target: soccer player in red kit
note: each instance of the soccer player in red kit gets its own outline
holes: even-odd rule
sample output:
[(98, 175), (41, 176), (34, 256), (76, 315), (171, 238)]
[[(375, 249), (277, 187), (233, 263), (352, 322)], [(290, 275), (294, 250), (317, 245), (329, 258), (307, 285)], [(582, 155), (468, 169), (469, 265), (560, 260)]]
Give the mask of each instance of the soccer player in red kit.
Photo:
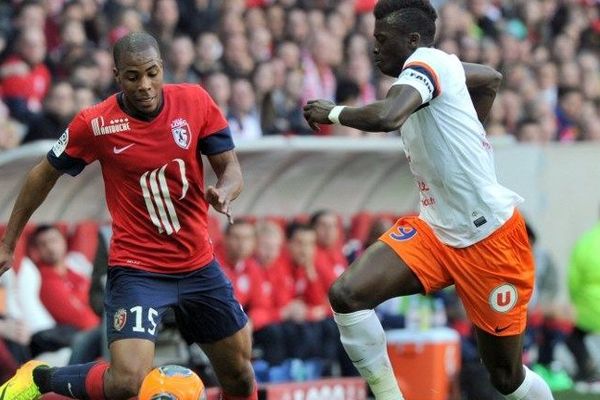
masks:
[[(44, 159), (30, 172), (13, 209), (5, 235), (0, 244), (0, 273), (8, 269), (15, 245), (26, 223), (64, 172), (75, 176), (88, 164), (96, 160), (100, 162), (105, 185), (107, 204), (113, 220), (105, 309), (111, 357), (111, 364), (98, 362), (55, 369), (36, 361), (25, 364), (14, 377), (0, 388), (4, 400), (38, 399), (42, 393), (53, 392), (79, 399), (128, 399), (136, 396), (142, 380), (153, 366), (154, 342), (162, 315), (169, 307), (174, 309), (179, 327), (186, 341), (199, 343), (210, 359), (223, 389), (224, 399), (258, 399), (251, 363), (251, 336), (247, 317), (234, 297), (232, 286), (215, 260), (211, 243), (207, 233), (207, 215), (209, 204), (222, 213), (230, 215), (230, 202), (238, 196), (242, 188), (242, 176), (227, 123), (218, 108), (203, 89), (194, 85), (163, 85), (163, 65), (156, 40), (146, 33), (138, 32), (126, 36), (114, 46), (115, 78), (122, 91), (102, 102), (79, 113)], [(206, 155), (218, 179), (216, 186), (205, 189), (201, 154)]]

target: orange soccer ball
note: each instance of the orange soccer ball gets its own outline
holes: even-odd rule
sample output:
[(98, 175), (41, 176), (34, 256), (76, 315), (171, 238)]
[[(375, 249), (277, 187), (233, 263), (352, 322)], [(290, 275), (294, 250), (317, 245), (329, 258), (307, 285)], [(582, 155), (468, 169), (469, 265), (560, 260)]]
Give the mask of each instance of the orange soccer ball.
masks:
[(168, 365), (153, 369), (143, 380), (138, 396), (138, 400), (206, 400), (205, 386), (199, 376), (190, 369), (176, 365)]

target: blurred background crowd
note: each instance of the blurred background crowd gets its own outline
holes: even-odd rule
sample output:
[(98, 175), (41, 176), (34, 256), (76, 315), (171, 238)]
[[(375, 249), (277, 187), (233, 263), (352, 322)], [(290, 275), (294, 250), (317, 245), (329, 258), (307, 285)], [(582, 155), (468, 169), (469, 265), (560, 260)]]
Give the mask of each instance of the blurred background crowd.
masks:
[[(362, 105), (384, 96), (394, 78), (382, 76), (372, 63), (374, 17), (371, 12), (375, 0), (5, 0), (0, 6), (0, 149), (9, 149), (34, 140), (58, 137), (76, 112), (115, 92), (112, 74), (111, 46), (127, 32), (146, 29), (159, 39), (164, 61), (166, 82), (189, 82), (204, 85), (226, 115), (236, 138), (253, 139), (268, 135), (328, 135), (361, 136), (365, 133), (344, 127), (327, 127), (316, 133), (311, 131), (302, 118), (302, 105), (309, 99), (324, 98), (348, 105)], [(436, 46), (469, 62), (479, 62), (493, 66), (504, 74), (504, 82), (487, 123), (488, 135), (504, 140), (542, 143), (600, 140), (600, 2), (593, 0), (433, 0), (439, 14)]]

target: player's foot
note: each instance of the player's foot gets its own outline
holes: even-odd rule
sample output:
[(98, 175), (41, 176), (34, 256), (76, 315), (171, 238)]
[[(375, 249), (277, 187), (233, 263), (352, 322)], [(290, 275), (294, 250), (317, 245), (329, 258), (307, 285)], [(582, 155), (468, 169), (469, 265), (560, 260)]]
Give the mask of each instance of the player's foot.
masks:
[(14, 376), (0, 387), (0, 400), (36, 400), (40, 398), (41, 394), (33, 379), (33, 375), (32, 373), (35, 368), (41, 366), (47, 366), (47, 364), (34, 360), (33, 360), (26, 363), (20, 368), (19, 368)]

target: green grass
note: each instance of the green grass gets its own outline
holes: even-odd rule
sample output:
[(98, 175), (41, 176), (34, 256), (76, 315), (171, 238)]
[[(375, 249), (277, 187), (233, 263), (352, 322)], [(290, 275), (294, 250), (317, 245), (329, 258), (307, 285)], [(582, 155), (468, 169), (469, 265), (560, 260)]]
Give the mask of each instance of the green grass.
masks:
[(580, 394), (574, 391), (560, 391), (562, 392), (558, 392), (554, 393), (555, 399), (556, 400), (598, 400), (600, 395), (596, 394)]

